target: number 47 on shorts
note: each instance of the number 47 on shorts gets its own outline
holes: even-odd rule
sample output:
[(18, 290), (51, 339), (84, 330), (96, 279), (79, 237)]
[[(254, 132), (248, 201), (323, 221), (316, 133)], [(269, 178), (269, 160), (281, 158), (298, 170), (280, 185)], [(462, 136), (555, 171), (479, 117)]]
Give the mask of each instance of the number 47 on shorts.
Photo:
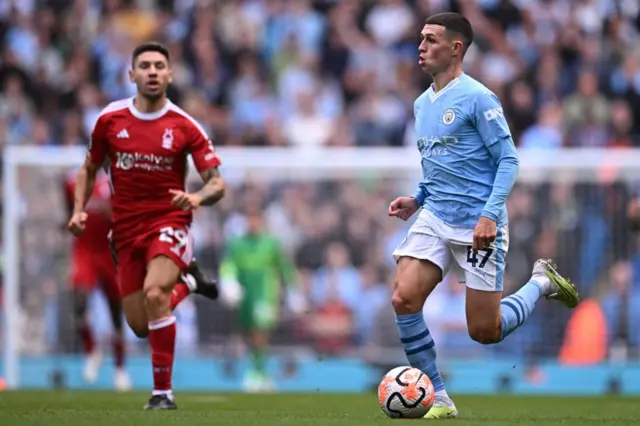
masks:
[(493, 249), (483, 250), (484, 254), (481, 259), (478, 259), (478, 253), (473, 250), (472, 246), (467, 246), (467, 262), (470, 263), (473, 267), (484, 268), (492, 253), (493, 253)]

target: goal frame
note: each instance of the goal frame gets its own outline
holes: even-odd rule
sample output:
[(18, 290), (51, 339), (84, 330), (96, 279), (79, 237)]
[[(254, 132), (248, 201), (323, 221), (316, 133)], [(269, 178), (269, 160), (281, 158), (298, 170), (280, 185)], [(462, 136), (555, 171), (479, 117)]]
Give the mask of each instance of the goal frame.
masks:
[[(241, 180), (254, 174), (277, 178), (316, 179), (329, 176), (333, 178), (347, 178), (355, 176), (395, 173), (418, 180), (420, 176), (420, 155), (414, 147), (396, 148), (358, 148), (354, 147), (309, 149), (289, 148), (254, 148), (228, 147), (217, 150), (223, 162), (222, 173), (232, 180)], [(85, 147), (9, 146), (4, 149), (3, 189), (4, 196), (3, 235), (4, 268), (3, 329), (4, 333), (3, 356), (5, 380), (8, 389), (20, 388), (20, 365), (18, 340), (20, 272), (20, 194), (18, 188), (18, 168), (22, 166), (71, 167), (81, 165), (85, 154)], [(519, 180), (526, 182), (558, 181), (564, 179), (586, 182), (611, 178), (640, 182), (640, 149), (575, 149), (521, 151)], [(189, 180), (198, 179), (197, 174), (191, 166)]]

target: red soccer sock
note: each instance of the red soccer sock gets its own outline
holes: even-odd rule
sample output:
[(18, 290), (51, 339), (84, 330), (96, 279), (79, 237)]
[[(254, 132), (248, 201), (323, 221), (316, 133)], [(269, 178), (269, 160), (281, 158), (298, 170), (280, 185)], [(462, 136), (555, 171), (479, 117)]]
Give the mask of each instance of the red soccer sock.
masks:
[(123, 368), (125, 361), (125, 345), (124, 338), (120, 336), (115, 336), (113, 342), (113, 348), (114, 364), (116, 368)]
[(180, 282), (175, 285), (171, 295), (170, 304), (170, 308), (172, 312), (177, 306), (180, 303), (190, 294), (190, 290), (186, 284), (182, 282)]
[(149, 331), (148, 338), (151, 348), (151, 353), (154, 384), (154, 391), (170, 391), (175, 344), (176, 334), (176, 317), (170, 316), (154, 321), (149, 322)]
[(80, 327), (79, 333), (80, 331), (80, 336), (82, 340), (84, 353), (86, 354), (90, 354), (94, 351), (95, 347), (95, 343), (91, 329), (88, 324), (85, 324)]

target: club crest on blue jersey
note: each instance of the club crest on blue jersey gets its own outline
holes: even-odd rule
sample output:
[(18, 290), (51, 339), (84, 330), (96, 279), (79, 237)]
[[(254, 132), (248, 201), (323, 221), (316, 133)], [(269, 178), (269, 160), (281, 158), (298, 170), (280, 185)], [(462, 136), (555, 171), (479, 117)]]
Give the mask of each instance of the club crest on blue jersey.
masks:
[(455, 111), (453, 109), (449, 108), (444, 111), (443, 117), (442, 115), (442, 120), (445, 125), (451, 125), (454, 121), (456, 117)]

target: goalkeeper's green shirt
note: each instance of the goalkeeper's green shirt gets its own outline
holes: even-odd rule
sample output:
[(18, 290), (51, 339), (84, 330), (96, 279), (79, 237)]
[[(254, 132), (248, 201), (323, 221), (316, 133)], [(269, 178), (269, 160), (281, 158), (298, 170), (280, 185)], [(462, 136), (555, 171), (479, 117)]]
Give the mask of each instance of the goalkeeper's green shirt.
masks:
[(288, 286), (294, 283), (294, 266), (276, 238), (268, 234), (252, 235), (248, 234), (241, 237), (234, 238), (228, 242), (225, 255), (221, 267), (221, 278), (226, 279), (235, 279), (244, 289), (244, 302), (262, 300), (277, 302), (280, 294), (281, 280)]

